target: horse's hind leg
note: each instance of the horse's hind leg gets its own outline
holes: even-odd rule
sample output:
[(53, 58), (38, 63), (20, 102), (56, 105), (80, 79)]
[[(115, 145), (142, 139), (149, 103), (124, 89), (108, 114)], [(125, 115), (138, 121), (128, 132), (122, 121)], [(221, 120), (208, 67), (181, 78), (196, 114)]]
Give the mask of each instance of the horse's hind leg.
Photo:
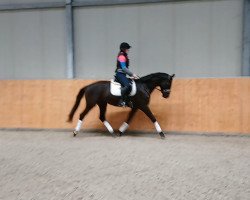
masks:
[(125, 123), (124, 121), (123, 123), (119, 129), (119, 136), (123, 136), (121, 135), (126, 131), (129, 126), (129, 124), (134, 116), (136, 112), (138, 109), (137, 108), (133, 108), (130, 112), (128, 117)]
[(73, 133), (75, 137), (77, 134), (78, 134), (81, 128), (82, 122), (87, 113), (93, 108), (95, 104), (87, 104), (85, 110), (81, 113), (76, 127)]
[(106, 117), (105, 117), (107, 105), (107, 103), (100, 103), (98, 104), (100, 111), (100, 115), (99, 119), (100, 119), (111, 134), (114, 138), (115, 136), (114, 131), (112, 127), (111, 126), (107, 120), (106, 122)]

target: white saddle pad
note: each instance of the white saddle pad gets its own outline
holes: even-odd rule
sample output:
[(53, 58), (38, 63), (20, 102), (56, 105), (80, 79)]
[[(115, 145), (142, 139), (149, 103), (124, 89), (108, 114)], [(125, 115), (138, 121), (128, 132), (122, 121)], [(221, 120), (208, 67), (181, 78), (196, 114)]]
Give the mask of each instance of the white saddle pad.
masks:
[[(117, 82), (116, 82), (112, 79), (110, 82), (110, 91), (112, 95), (117, 96), (121, 96), (121, 84)], [(129, 95), (130, 96), (134, 96), (136, 93), (136, 85), (134, 80), (132, 80), (132, 89)]]

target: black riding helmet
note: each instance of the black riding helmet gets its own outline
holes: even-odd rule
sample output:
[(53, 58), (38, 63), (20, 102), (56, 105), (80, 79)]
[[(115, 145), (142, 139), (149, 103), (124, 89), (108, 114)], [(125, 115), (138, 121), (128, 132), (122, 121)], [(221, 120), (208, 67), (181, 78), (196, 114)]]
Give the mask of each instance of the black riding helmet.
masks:
[(120, 44), (120, 50), (125, 49), (130, 49), (131, 47), (128, 43), (124, 42)]

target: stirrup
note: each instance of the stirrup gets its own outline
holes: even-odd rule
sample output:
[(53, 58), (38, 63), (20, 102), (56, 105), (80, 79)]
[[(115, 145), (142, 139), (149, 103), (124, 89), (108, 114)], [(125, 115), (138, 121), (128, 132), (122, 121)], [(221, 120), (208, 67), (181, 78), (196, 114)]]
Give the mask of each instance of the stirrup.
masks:
[(120, 101), (118, 104), (119, 107), (126, 107), (127, 106), (125, 101)]

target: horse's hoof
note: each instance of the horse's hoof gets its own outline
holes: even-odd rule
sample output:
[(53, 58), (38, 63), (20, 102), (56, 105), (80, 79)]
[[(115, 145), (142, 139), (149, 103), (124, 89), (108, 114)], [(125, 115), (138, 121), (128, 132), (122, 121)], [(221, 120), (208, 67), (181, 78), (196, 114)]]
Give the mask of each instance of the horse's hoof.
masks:
[(78, 133), (78, 131), (73, 131), (73, 137), (75, 137)]
[(162, 132), (159, 133), (159, 134), (161, 137), (161, 139), (165, 139), (165, 134)]
[(116, 134), (114, 132), (110, 132), (113, 138), (116, 138)]
[(120, 137), (124, 134), (120, 131), (118, 133), (119, 138)]

